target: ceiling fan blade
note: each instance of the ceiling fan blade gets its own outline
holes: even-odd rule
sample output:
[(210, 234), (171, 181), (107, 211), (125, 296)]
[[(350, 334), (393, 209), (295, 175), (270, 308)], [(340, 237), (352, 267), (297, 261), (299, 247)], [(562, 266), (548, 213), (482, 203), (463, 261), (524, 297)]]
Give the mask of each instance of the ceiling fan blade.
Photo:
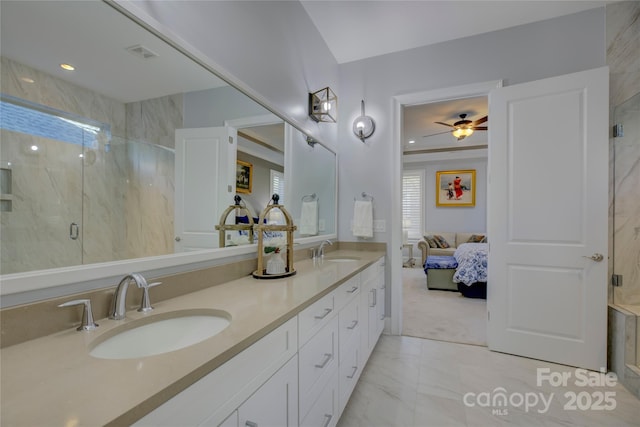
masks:
[(443, 125), (450, 127), (454, 127), (453, 125), (441, 122), (435, 122), (435, 123)]
[(486, 126), (480, 126), (478, 127), (474, 126), (473, 129), (476, 130), (484, 130), (484, 131), (488, 130), (488, 127)]
[(473, 122), (472, 125), (475, 126), (484, 123), (488, 120), (488, 116), (485, 116)]
[(444, 131), (446, 132), (442, 132), (434, 134), (426, 135), (425, 135), (421, 137), (425, 138), (438, 135), (451, 133), (451, 131)]

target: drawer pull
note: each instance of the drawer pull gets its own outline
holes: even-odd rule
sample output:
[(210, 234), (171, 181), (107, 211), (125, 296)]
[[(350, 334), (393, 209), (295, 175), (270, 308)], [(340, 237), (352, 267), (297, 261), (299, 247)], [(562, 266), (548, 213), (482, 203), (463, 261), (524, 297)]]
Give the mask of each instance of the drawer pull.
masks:
[(321, 364), (316, 364), (315, 367), (321, 369), (325, 367), (333, 357), (333, 355), (328, 353), (325, 353), (324, 356), (325, 358)]
[(314, 316), (314, 318), (319, 320), (323, 319), (334, 310), (326, 307), (324, 314), (319, 316)]
[(353, 293), (358, 290), (358, 287), (357, 286), (353, 286), (350, 290), (347, 291), (347, 293)]
[(358, 320), (354, 320), (351, 326), (348, 326), (347, 329), (351, 330), (355, 329), (355, 328), (358, 324)]
[(246, 421), (245, 426), (248, 427), (258, 427), (258, 424), (254, 422), (250, 421)]
[(358, 367), (357, 366), (353, 366), (353, 371), (351, 375), (347, 376), (348, 380), (349, 379), (355, 378), (354, 377), (358, 369)]
[(325, 414), (324, 416), (326, 419), (325, 423), (324, 423), (323, 427), (328, 427), (332, 419), (333, 415), (329, 414)]

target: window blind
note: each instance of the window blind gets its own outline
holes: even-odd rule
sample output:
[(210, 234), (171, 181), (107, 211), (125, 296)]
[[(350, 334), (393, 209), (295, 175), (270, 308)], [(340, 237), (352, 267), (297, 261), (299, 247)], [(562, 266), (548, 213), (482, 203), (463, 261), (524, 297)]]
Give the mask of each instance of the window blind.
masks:
[(416, 171), (404, 171), (402, 182), (402, 206), (403, 230), (408, 230), (408, 238), (414, 240), (418, 240), (422, 238), (423, 218), (423, 193), (424, 171), (414, 170)]

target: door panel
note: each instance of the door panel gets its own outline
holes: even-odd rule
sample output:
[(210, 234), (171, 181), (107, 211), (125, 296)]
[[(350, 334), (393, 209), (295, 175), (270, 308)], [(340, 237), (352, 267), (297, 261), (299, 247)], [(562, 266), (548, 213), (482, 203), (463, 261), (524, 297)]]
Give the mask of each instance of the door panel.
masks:
[(224, 209), (233, 202), (232, 197), (235, 191), (234, 181), (236, 146), (235, 129), (227, 127), (215, 127), (211, 128), (176, 129), (175, 184), (175, 215), (174, 224), (176, 240), (175, 251), (180, 252), (219, 247), (218, 233), (215, 228)]
[(497, 89), (490, 93), (489, 176), (489, 217), (488, 224), (490, 240), (488, 292), (489, 325), (488, 342), (490, 349), (524, 356), (593, 369), (606, 366), (606, 317), (607, 263), (587, 258), (596, 253), (607, 259), (608, 141), (607, 135), (608, 99), (608, 68), (603, 68)]

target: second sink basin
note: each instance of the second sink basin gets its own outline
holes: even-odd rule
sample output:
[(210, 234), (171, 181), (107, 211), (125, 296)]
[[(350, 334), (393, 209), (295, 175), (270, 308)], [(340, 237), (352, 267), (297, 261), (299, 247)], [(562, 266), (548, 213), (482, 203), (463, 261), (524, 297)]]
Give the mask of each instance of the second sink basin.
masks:
[(186, 310), (184, 311), (167, 313), (137, 320), (106, 333), (106, 338), (99, 341), (90, 352), (91, 356), (104, 359), (127, 359), (151, 356), (178, 350), (193, 345), (216, 335), (225, 329), (230, 323), (230, 315), (224, 311), (204, 310)]

